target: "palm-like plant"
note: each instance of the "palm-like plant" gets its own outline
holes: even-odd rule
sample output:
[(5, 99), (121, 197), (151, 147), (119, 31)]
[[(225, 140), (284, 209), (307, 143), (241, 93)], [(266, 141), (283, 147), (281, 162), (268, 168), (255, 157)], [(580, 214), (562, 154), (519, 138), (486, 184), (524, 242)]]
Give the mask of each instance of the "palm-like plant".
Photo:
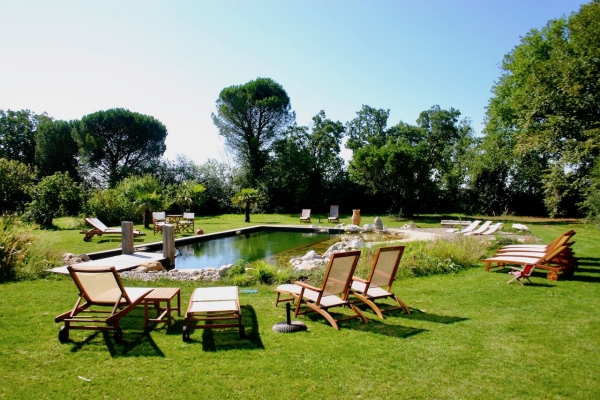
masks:
[(183, 181), (175, 190), (175, 201), (182, 209), (186, 208), (189, 212), (193, 204), (201, 204), (204, 200), (204, 193), (206, 189), (203, 185), (198, 183), (194, 181)]
[(257, 189), (249, 188), (243, 188), (240, 192), (236, 193), (232, 199), (232, 203), (235, 205), (243, 205), (245, 212), (245, 222), (250, 223), (250, 210), (252, 206), (258, 203), (262, 198), (262, 197)]

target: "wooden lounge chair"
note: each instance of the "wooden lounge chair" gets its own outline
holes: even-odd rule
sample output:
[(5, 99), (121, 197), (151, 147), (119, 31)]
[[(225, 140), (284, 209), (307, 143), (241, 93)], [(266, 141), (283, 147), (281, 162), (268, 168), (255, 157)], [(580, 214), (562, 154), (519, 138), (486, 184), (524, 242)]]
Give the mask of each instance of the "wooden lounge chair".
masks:
[(492, 225), (485, 231), (479, 234), (482, 235), (491, 235), (495, 233), (500, 230), (503, 226), (503, 224), (499, 222)]
[(153, 233), (155, 234), (158, 232), (162, 233), (162, 229), (165, 224), (167, 223), (166, 218), (166, 212), (153, 212)]
[(302, 209), (302, 211), (300, 215), (300, 222), (311, 222), (311, 209)]
[(555, 247), (562, 244), (566, 244), (576, 233), (573, 229), (562, 234), (555, 239), (547, 245), (524, 244), (510, 245), (504, 246), (497, 251), (498, 253), (517, 250), (518, 251), (524, 250), (527, 251), (544, 251)]
[[(196, 329), (206, 329), (236, 327), (239, 329), (239, 334), (240, 338), (244, 338), (244, 329), (241, 319), (241, 309), (239, 303), (238, 286), (229, 286), (227, 287), (218, 287), (196, 288), (192, 294), (185, 317), (185, 325), (183, 329), (182, 337), (184, 342), (189, 341), (191, 332)], [(197, 324), (203, 320), (206, 324)]]
[(527, 257), (504, 255), (500, 255), (482, 260), (486, 265), (486, 272), (493, 268), (504, 268), (508, 265), (519, 265), (523, 267), (528, 264), (533, 264), (538, 268), (548, 270), (547, 278), (550, 280), (558, 280), (558, 274), (559, 272), (566, 276), (571, 276), (577, 264), (576, 259), (570, 256), (565, 250), (569, 249), (565, 246), (561, 246), (541, 257)]
[(513, 275), (513, 278), (506, 283), (509, 284), (516, 280), (518, 282), (524, 287), (522, 280), (525, 279), (531, 283), (533, 282), (529, 279), (531, 275), (535, 269), (535, 264), (526, 264), (523, 268), (519, 269), (520, 268), (511, 267), (512, 271), (509, 272), (509, 274)]
[[(60, 329), (58, 337), (61, 342), (68, 340), (70, 329), (95, 330), (114, 330), (114, 339), (119, 342), (122, 338), (122, 331), (119, 324), (120, 319), (131, 311), (144, 300), (145, 296), (154, 288), (123, 287), (119, 276), (115, 267), (83, 267), (67, 266), (69, 273), (79, 291), (79, 296), (73, 309), (56, 317), (55, 322), (64, 321), (65, 325)], [(82, 300), (86, 300), (84, 304), (80, 304)]]
[(464, 235), (478, 235), (488, 230), (488, 229), (492, 223), (492, 221), (485, 221), (478, 229), (474, 229), (470, 231), (466, 231), (460, 232)]
[[(392, 247), (380, 248), (376, 253), (371, 270), (367, 279), (362, 279), (354, 275), (351, 287), (351, 293), (363, 302), (371, 307), (378, 316), (383, 319), (383, 312), (402, 309), (408, 314), (410, 314), (408, 307), (395, 295), (391, 291), (392, 286), (402, 256), (404, 251), (404, 246), (396, 246)], [(382, 309), (375, 303), (376, 299), (393, 298), (400, 306)]]
[(331, 205), (330, 207), (330, 211), (328, 214), (328, 222), (339, 222), (339, 205)]
[[(325, 273), (321, 287), (317, 287), (298, 281), (293, 285), (282, 285), (276, 289), (278, 296), (276, 303), (280, 302), (279, 295), (285, 291), (289, 292), (297, 301), (294, 315), (304, 314), (310, 312), (316, 312), (323, 316), (336, 330), (339, 330), (338, 322), (346, 320), (358, 318), (367, 324), (367, 321), (362, 312), (348, 301), (348, 297), (354, 271), (360, 255), (361, 251), (352, 251), (333, 254)], [(336, 319), (328, 312), (329, 308), (348, 306), (357, 315), (346, 316)], [(301, 309), (302, 305), (306, 305), (307, 309)]]
[[(122, 230), (120, 227), (116, 228), (109, 228), (97, 218), (90, 218), (85, 219), (87, 223), (91, 225), (94, 228), (89, 230), (84, 230), (79, 233), (85, 234), (83, 241), (90, 242), (94, 235), (102, 236), (103, 235), (122, 235)], [(134, 237), (139, 236), (146, 235), (138, 230), (134, 230), (133, 233)]]
[(180, 232), (183, 233), (185, 232), (194, 234), (194, 227), (195, 229), (194, 222), (195, 215), (194, 213), (190, 213), (184, 212), (182, 217), (179, 221)]

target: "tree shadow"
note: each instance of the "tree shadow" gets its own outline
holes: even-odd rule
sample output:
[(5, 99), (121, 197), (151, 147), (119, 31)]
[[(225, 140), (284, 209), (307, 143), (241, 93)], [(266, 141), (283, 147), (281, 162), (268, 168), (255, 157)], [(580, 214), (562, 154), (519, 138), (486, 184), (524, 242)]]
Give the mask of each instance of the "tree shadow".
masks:
[(468, 318), (453, 316), (447, 316), (434, 314), (425, 312), (421, 310), (415, 309), (410, 309), (411, 314), (402, 313), (399, 317), (401, 318), (415, 320), (432, 322), (444, 324), (452, 324), (454, 323), (468, 320)]
[[(224, 328), (212, 329), (208, 328), (202, 329), (202, 335), (201, 340), (203, 352), (212, 352), (228, 350), (250, 350), (265, 349), (264, 345), (260, 336), (258, 322), (254, 308), (249, 305), (241, 306), (242, 312), (242, 324), (244, 327), (245, 334), (243, 338), (239, 338), (239, 332), (238, 328)], [(190, 336), (189, 342), (196, 342), (200, 340), (194, 339), (194, 331)], [(208, 320), (205, 325), (211, 325)], [(184, 324), (182, 321), (181, 330)]]

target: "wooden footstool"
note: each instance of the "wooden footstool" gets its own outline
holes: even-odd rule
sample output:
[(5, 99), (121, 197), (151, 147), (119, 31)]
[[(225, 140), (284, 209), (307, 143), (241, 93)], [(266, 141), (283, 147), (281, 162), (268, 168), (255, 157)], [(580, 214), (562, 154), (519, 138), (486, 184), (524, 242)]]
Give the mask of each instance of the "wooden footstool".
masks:
[[(180, 288), (156, 288), (144, 298), (145, 322), (145, 326), (148, 327), (148, 322), (167, 322), (168, 326), (171, 326), (171, 310), (177, 310), (179, 316), (181, 316)], [(149, 318), (148, 313), (148, 306), (153, 304), (159, 315), (157, 318)], [(177, 297), (177, 307), (171, 306), (171, 302), (176, 295)], [(166, 302), (166, 307), (161, 307), (161, 302)]]

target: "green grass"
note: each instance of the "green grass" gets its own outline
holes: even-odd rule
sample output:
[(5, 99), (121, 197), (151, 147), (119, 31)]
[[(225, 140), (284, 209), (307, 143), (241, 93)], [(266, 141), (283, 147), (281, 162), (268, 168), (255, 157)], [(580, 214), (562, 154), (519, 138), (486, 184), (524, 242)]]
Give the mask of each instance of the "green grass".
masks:
[[(34, 281), (4, 284), (0, 286), (0, 398), (136, 398), (150, 395), (157, 398), (360, 398), (377, 399), (402, 398), (600, 398), (599, 329), (600, 321), (600, 256), (596, 245), (600, 231), (579, 224), (563, 222), (533, 221), (527, 223), (535, 234), (546, 242), (570, 228), (577, 230), (575, 250), (582, 263), (572, 280), (547, 281), (543, 272), (535, 274), (532, 285), (505, 284), (510, 279), (504, 271), (485, 272), (483, 266), (445, 275), (400, 279), (395, 283), (395, 291), (411, 308), (413, 314), (392, 313), (383, 321), (363, 307), (370, 323), (362, 324), (357, 320), (342, 323), (341, 331), (335, 331), (322, 318), (305, 316), (297, 317), (308, 325), (308, 332), (289, 334), (274, 333), (270, 327), (285, 319), (284, 307), (274, 307), (273, 287), (258, 285), (258, 294), (240, 294), (247, 338), (239, 340), (236, 330), (194, 331), (191, 344), (181, 341), (182, 316), (169, 330), (162, 324), (151, 330), (144, 330), (143, 309), (139, 308), (123, 320), (124, 342), (117, 345), (109, 334), (86, 331), (72, 331), (70, 341), (62, 345), (57, 338), (60, 325), (53, 322), (54, 317), (72, 307), (78, 293), (69, 278), (54, 276)], [(160, 282), (151, 286), (181, 286), (184, 311), (196, 283)], [(295, 223), (290, 216), (253, 216), (253, 223)], [(204, 220), (201, 225), (205, 230), (234, 224), (233, 217), (225, 216), (222, 223), (218, 218)], [(144, 285), (129, 280), (126, 285)]]

